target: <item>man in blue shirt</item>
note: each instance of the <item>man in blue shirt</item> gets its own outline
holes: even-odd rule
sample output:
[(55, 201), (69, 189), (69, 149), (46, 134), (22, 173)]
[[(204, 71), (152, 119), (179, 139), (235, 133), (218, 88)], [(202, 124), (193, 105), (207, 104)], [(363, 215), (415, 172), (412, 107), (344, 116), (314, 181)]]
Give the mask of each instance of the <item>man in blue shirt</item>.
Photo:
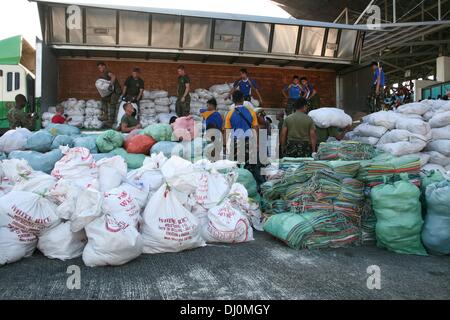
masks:
[(263, 102), (263, 101), (259, 91), (257, 87), (256, 82), (248, 77), (248, 73), (247, 69), (243, 68), (244, 69), (240, 69), (240, 79), (234, 82), (233, 87), (228, 97), (232, 96), (236, 91), (240, 91), (243, 95), (244, 97), (244, 101), (251, 101), (253, 93), (253, 90), (257, 94), (259, 101), (262, 106)]
[(205, 109), (200, 109), (200, 113), (202, 116), (205, 122), (206, 130), (211, 129), (215, 129), (222, 130), (223, 126), (223, 122), (222, 115), (216, 110), (217, 108), (217, 103), (216, 99), (213, 98), (207, 101), (207, 108)]
[(287, 100), (286, 114), (289, 115), (293, 113), (294, 111), (294, 106), (297, 100), (300, 99), (301, 95), (301, 91), (302, 89), (300, 84), (300, 80), (299, 76), (294, 76), (291, 84), (283, 88), (282, 93), (283, 95)]
[(372, 88), (375, 92), (377, 96), (378, 95), (383, 94), (384, 90), (385, 82), (385, 74), (381, 66), (379, 66), (377, 62), (372, 62), (371, 67), (373, 74), (372, 84)]
[(320, 98), (316, 89), (309, 81), (307, 77), (303, 77), (300, 79), (301, 87), (301, 97), (303, 97), (307, 102), (308, 107), (308, 111), (314, 110), (320, 108)]

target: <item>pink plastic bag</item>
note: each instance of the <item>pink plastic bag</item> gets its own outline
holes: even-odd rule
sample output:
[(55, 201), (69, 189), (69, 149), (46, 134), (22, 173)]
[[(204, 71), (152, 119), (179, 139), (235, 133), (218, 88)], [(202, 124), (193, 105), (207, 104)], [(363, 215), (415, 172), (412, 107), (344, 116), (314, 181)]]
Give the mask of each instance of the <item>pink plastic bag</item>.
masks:
[(177, 118), (177, 119), (172, 125), (173, 130), (173, 134), (178, 141), (182, 137), (182, 141), (190, 141), (196, 138), (198, 133), (196, 129), (195, 122), (195, 121), (192, 116), (186, 116), (188, 117), (183, 117)]

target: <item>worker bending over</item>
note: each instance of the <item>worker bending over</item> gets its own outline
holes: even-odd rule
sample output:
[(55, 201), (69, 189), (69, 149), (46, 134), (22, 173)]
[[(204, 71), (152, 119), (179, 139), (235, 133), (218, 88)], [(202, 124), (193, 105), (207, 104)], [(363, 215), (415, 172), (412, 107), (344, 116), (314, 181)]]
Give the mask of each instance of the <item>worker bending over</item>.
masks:
[(300, 158), (312, 156), (312, 152), (316, 152), (317, 140), (315, 125), (311, 117), (306, 114), (307, 109), (306, 106), (306, 100), (302, 98), (295, 103), (296, 112), (288, 116), (284, 121), (281, 133), (280, 143), (282, 148), (283, 155), (286, 157)]

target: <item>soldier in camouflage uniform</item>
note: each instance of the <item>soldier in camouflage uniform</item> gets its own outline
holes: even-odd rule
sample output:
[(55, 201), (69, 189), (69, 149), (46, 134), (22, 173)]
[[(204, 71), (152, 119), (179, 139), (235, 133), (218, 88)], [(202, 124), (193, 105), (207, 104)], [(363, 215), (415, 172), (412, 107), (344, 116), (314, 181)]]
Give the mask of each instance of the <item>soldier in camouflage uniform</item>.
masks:
[(19, 127), (26, 128), (33, 131), (35, 117), (27, 113), (23, 110), (27, 103), (26, 96), (20, 94), (15, 97), (15, 106), (8, 112), (8, 116), (9, 125), (10, 129), (15, 129)]
[(109, 127), (113, 127), (116, 122), (117, 118), (119, 99), (122, 93), (122, 90), (119, 82), (115, 75), (106, 68), (106, 64), (103, 62), (98, 62), (97, 67), (101, 74), (100, 78), (111, 82), (112, 91), (111, 95), (101, 98), (102, 108), (102, 116), (100, 120), (105, 122), (105, 126)]
[(177, 92), (177, 96), (178, 98), (176, 102), (176, 113), (178, 117), (184, 117), (190, 115), (190, 104), (191, 100), (189, 92), (190, 92), (190, 79), (186, 73), (184, 65), (180, 65), (177, 70), (179, 75), (178, 79)]
[(296, 101), (295, 106), (296, 112), (290, 115), (284, 120), (280, 138), (280, 142), (283, 152), (284, 157), (302, 158), (307, 157), (311, 157), (312, 152), (316, 152), (317, 142), (317, 134), (313, 120), (306, 114), (306, 106), (307, 102), (305, 98), (301, 98)]

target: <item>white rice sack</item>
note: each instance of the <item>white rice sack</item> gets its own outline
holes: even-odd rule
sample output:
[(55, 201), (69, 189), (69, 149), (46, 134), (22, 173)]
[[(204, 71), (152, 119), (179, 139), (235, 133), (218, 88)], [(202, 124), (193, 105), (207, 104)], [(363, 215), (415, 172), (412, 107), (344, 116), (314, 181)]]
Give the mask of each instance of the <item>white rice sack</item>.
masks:
[(206, 106), (203, 103), (195, 101), (191, 101), (190, 106), (192, 108), (201, 109), (199, 108), (203, 108)]
[(322, 108), (309, 112), (309, 115), (313, 120), (318, 127), (323, 128), (335, 127), (342, 128), (352, 125), (353, 122), (351, 117), (344, 112), (343, 110), (335, 108)]
[(143, 98), (145, 99), (154, 100), (160, 98), (167, 98), (168, 96), (168, 92), (163, 90), (157, 90), (153, 91), (144, 91)]
[(433, 128), (439, 128), (443, 127), (448, 126), (450, 125), (450, 111), (446, 111), (448, 112), (437, 113), (429, 122), (430, 126)]
[(436, 111), (432, 110), (430, 110), (427, 112), (422, 116), (423, 120), (428, 121), (432, 118), (433, 118), (436, 113)]
[(155, 108), (156, 113), (169, 113), (170, 111), (170, 110), (169, 106), (156, 105)]
[(434, 164), (440, 165), (442, 166), (446, 166), (450, 165), (450, 157), (448, 157), (444, 155), (439, 152), (435, 151), (428, 151), (430, 152), (426, 152), (430, 157), (429, 163)]
[(171, 96), (170, 98), (169, 96), (169, 100), (171, 104), (175, 104), (177, 102), (178, 98), (179, 97), (173, 96)]
[(171, 118), (175, 116), (176, 118), (176, 114), (172, 113), (162, 113), (157, 116), (157, 119), (159, 123), (169, 124)]
[(431, 138), (430, 135), (431, 129), (430, 124), (422, 120), (416, 119), (412, 119), (398, 118), (396, 124), (396, 129), (400, 129), (407, 130), (413, 133), (421, 135), (427, 138), (427, 139)]
[(83, 126), (84, 122), (84, 116), (80, 116), (76, 115), (78, 116), (70, 116), (71, 120), (66, 124), (80, 128)]
[(96, 87), (101, 97), (106, 97), (112, 94), (112, 90), (110, 88), (111, 82), (107, 80), (103, 79), (98, 79), (95, 84)]
[(61, 104), (67, 109), (69, 109), (75, 107), (76, 103), (77, 103), (77, 99), (73, 98), (70, 98), (68, 99)]
[(90, 107), (85, 109), (85, 113), (86, 117), (99, 117), (102, 113), (101, 109), (94, 108), (90, 108)]
[(252, 97), (251, 100), (251, 102), (254, 106), (256, 108), (260, 107), (260, 103), (259, 100), (257, 100)]
[(435, 140), (431, 142), (430, 142), (427, 147), (427, 151), (436, 151), (447, 157), (450, 157), (450, 140)]
[(431, 106), (427, 104), (419, 102), (413, 102), (415, 103), (411, 103), (399, 106), (396, 111), (402, 113), (407, 114), (413, 114), (422, 115), (424, 114), (431, 109)]
[(450, 125), (448, 126), (447, 126), (439, 128), (433, 128), (431, 131), (433, 140), (450, 140)]
[(220, 94), (229, 93), (233, 87), (228, 84), (217, 84), (219, 85), (214, 85), (209, 88), (209, 91), (214, 92), (218, 94)]
[(390, 143), (381, 145), (377, 145), (378, 149), (391, 154), (395, 156), (400, 156), (418, 153), (419, 152), (423, 150), (426, 146), (426, 142), (419, 140), (412, 142), (403, 141), (394, 143)]
[(100, 101), (92, 100), (88, 100), (86, 103), (86, 108), (99, 109), (101, 109), (101, 103)]
[(379, 143), (380, 144), (397, 143), (395, 142), (405, 141), (412, 142), (418, 140), (424, 141), (425, 142), (427, 141), (426, 137), (416, 134), (413, 133), (407, 130), (397, 129), (390, 131), (385, 134), (380, 138)]
[(196, 89), (195, 92), (200, 97), (198, 98), (209, 100), (209, 99), (214, 98), (213, 97), (212, 93), (205, 89)]
[(170, 105), (170, 101), (169, 98), (165, 97), (166, 98), (159, 98), (155, 99), (155, 104), (158, 105), (164, 106), (168, 106)]
[(374, 146), (378, 143), (379, 139), (380, 138), (372, 137), (363, 137), (355, 135), (350, 139), (350, 140), (359, 142), (369, 144)]
[(371, 125), (367, 123), (362, 123), (362, 124), (355, 128), (354, 131), (355, 134), (362, 137), (372, 137), (381, 138), (387, 131), (386, 127), (381, 126), (377, 126)]
[(399, 116), (400, 115), (393, 111), (381, 111), (373, 113), (367, 115), (362, 118), (362, 122), (367, 123), (378, 126), (383, 126), (390, 130), (394, 128), (395, 128), (395, 124), (396, 120)]
[(177, 104), (173, 103), (169, 106), (170, 112), (175, 112), (176, 110), (176, 105)]

